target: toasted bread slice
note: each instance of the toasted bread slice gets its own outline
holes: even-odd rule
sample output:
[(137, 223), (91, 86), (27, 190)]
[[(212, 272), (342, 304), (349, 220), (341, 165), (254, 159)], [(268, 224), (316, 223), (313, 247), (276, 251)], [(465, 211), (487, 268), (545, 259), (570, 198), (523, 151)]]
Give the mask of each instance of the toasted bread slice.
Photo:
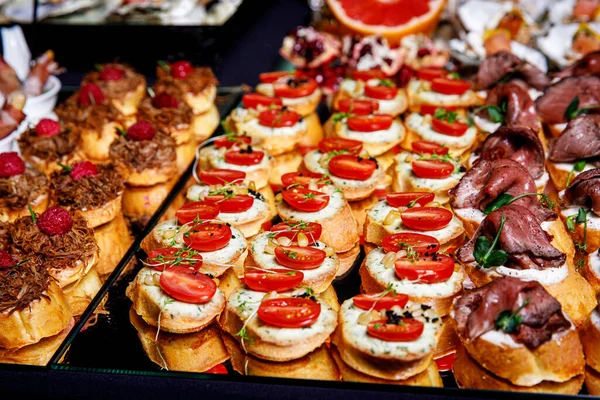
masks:
[(390, 150), (404, 140), (406, 134), (406, 130), (403, 124), (400, 120), (396, 119), (392, 122), (392, 126), (386, 130), (375, 132), (358, 132), (350, 130), (347, 124), (347, 120), (343, 119), (334, 123), (330, 132), (331, 137), (337, 137), (341, 138), (359, 140), (363, 143), (363, 147), (371, 156), (375, 157), (383, 154)]
[(585, 376), (585, 384), (588, 394), (592, 396), (596, 396), (600, 395), (600, 373), (587, 365)]
[(95, 267), (92, 267), (87, 274), (77, 281), (63, 288), (63, 291), (72, 313), (74, 317), (80, 316), (84, 311), (101, 288), (102, 282), (97, 272)]
[(121, 213), (122, 203), (122, 194), (113, 199), (109, 201), (105, 204), (100, 207), (83, 211), (81, 212), (86, 221), (89, 228), (95, 228), (107, 223), (113, 220), (117, 215)]
[(124, 127), (121, 123), (115, 122), (110, 122), (103, 125), (101, 131), (97, 131), (89, 129), (82, 129), (80, 135), (80, 146), (86, 158), (95, 161), (105, 161), (109, 160), (109, 150), (112, 143), (118, 136), (117, 129), (123, 129)]
[[(0, 207), (0, 221), (12, 222), (21, 217), (30, 215), (29, 207), (25, 206), (25, 207), (18, 208)], [(48, 206), (49, 202), (49, 197), (48, 193), (44, 193), (32, 201), (29, 205), (33, 210), (36, 214), (40, 214), (45, 211)]]
[(353, 248), (348, 251), (341, 253), (337, 253), (338, 258), (340, 263), (338, 271), (335, 278), (342, 278), (349, 274), (360, 254), (361, 249), (360, 248), (360, 244), (357, 243)]
[(299, 144), (298, 142), (299, 147), (303, 147), (307, 148), (316, 147), (320, 141), (324, 138), (325, 134), (318, 115), (316, 112), (310, 114), (303, 117), (307, 125), (307, 134), (301, 138)]
[(409, 109), (414, 112), (418, 112), (422, 104), (444, 107), (449, 107), (466, 108), (481, 104), (482, 100), (475, 91), (469, 90), (461, 95), (447, 95), (435, 92), (431, 90), (431, 83), (426, 81), (416, 80), (411, 80), (406, 88), (408, 100)]
[(299, 168), (302, 163), (302, 155), (297, 151), (293, 151), (273, 157), (273, 160), (271, 170), (269, 177), (269, 183), (272, 185), (282, 185), (281, 176), (287, 173), (292, 172), (296, 172)]
[(152, 216), (160, 206), (169, 193), (170, 191), (177, 181), (177, 179), (175, 178), (167, 182), (148, 187), (133, 187), (127, 186), (123, 194), (122, 211), (125, 216), (134, 219), (138, 219)]
[(580, 330), (580, 335), (581, 341), (585, 355), (587, 365), (596, 371), (600, 371), (600, 313), (595, 309), (590, 315)]
[[(447, 136), (436, 132), (431, 129), (431, 125), (425, 125), (423, 132), (428, 134), (424, 136), (417, 130), (420, 126), (422, 118), (418, 119), (414, 118), (406, 120), (406, 134), (399, 146), (403, 149), (412, 152), (412, 143), (416, 141), (422, 141), (424, 140), (438, 143), (438, 141), (432, 140), (439, 137), (436, 135)], [(468, 135), (465, 139), (459, 140), (452, 140), (457, 138), (449, 136), (447, 138), (451, 138), (451, 146), (443, 142), (439, 143), (449, 148), (448, 153), (453, 157), (459, 157), (473, 150), (477, 143), (477, 132), (474, 127), (470, 127), (467, 131), (464, 136)]]
[(62, 288), (79, 280), (88, 273), (88, 271), (97, 263), (98, 255), (98, 251), (85, 259), (79, 259), (67, 266), (59, 268), (53, 268), (50, 264), (49, 271), (53, 278), (57, 281), (58, 285)]
[(192, 120), (192, 124), (191, 129), (194, 135), (194, 142), (201, 142), (205, 140), (211, 136), (219, 125), (220, 123), (220, 116), (217, 108), (214, 104), (210, 104), (208, 109), (200, 113), (196, 113)]
[(94, 229), (94, 235), (99, 248), (99, 257), (95, 267), (97, 272), (101, 278), (105, 277), (111, 273), (133, 242), (133, 239), (130, 233), (125, 219), (121, 212), (113, 220), (106, 224), (100, 226)]

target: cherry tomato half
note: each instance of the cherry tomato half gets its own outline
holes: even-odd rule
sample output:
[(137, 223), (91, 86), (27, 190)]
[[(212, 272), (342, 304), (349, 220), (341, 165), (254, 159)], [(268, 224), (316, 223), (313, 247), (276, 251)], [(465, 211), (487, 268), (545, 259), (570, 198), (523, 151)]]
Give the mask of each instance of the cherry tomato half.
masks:
[(202, 182), (208, 185), (223, 184), (225, 183), (240, 182), (244, 180), (246, 176), (246, 172), (228, 169), (211, 169), (213, 170), (202, 171), (200, 174), (200, 178)]
[(452, 163), (439, 160), (416, 160), (412, 162), (412, 168), (414, 173), (419, 177), (427, 179), (443, 179), (448, 177), (452, 174), (454, 170), (454, 166)]
[(235, 165), (246, 166), (259, 164), (266, 154), (262, 151), (233, 150), (225, 153), (224, 158), (226, 162)]
[(247, 268), (244, 272), (244, 280), (247, 286), (256, 291), (263, 292), (269, 292), (274, 291), (279, 292), (288, 290), (297, 286), (304, 280), (304, 274), (300, 271), (292, 271), (288, 269), (278, 269), (266, 270), (254, 268)]
[(196, 269), (200, 268), (202, 264), (202, 256), (199, 254), (195, 254), (195, 252), (179, 248), (167, 247), (169, 248), (162, 248), (156, 249), (150, 252), (144, 264), (161, 271), (172, 266), (176, 263), (179, 265), (183, 265), (187, 267), (192, 267)]
[(252, 142), (252, 138), (249, 136), (240, 135), (238, 136), (229, 135), (225, 135), (215, 139), (214, 144), (216, 147), (229, 149), (235, 145), (241, 144), (245, 144), (250, 145)]
[(443, 155), (448, 154), (449, 148), (441, 145), (435, 142), (428, 141), (424, 141), (414, 141), (411, 145), (413, 152), (417, 153)]
[(309, 96), (318, 88), (318, 84), (314, 79), (306, 77), (291, 76), (282, 78), (274, 82), (274, 89), (276, 96), (286, 98), (297, 98)]
[(356, 99), (350, 98), (352, 99), (343, 99), (338, 102), (338, 111), (351, 114), (358, 115), (368, 115), (378, 110), (379, 108), (379, 103), (375, 101), (369, 100), (362, 100)]
[(432, 68), (424, 68), (417, 71), (417, 74), (420, 80), (431, 81), (436, 78), (441, 78), (446, 76), (447, 75), (447, 71), (442, 69)]
[(365, 181), (370, 178), (373, 174), (377, 167), (376, 161), (369, 159), (364, 159), (354, 155), (342, 154), (343, 155), (334, 156), (329, 162), (328, 167), (330, 172), (337, 177), (345, 179)]
[(419, 192), (399, 192), (397, 193), (390, 193), (386, 194), (386, 201), (393, 207), (406, 207), (410, 205), (410, 203), (419, 204), (421, 207), (433, 201), (435, 197), (435, 193)]
[(354, 80), (367, 81), (373, 79), (385, 79), (386, 77), (384, 73), (381, 70), (377, 69), (374, 69), (370, 70), (356, 70), (352, 72), (352, 77)]
[[(284, 187), (287, 187), (294, 184), (304, 186), (310, 185), (311, 180), (316, 179), (318, 187), (325, 184), (324, 182), (328, 180), (322, 174), (310, 172), (291, 172), (285, 174), (281, 176), (281, 180)], [(323, 182), (321, 185), (319, 185), (319, 181)]]
[(268, 72), (262, 73), (259, 76), (260, 81), (263, 83), (272, 83), (283, 77), (290, 76), (294, 74), (293, 72), (285, 71), (276, 71), (272, 72)]
[(294, 187), (282, 190), (282, 196), (286, 203), (287, 203), (292, 207), (300, 211), (311, 212), (316, 212), (325, 208), (329, 203), (330, 198), (327, 194), (317, 191), (315, 191), (300, 187)]
[(385, 236), (382, 241), (382, 246), (385, 252), (397, 252), (401, 250), (407, 250), (409, 247), (416, 252), (423, 254), (429, 254), (437, 252), (439, 250), (440, 244), (438, 240), (431, 236), (409, 232), (402, 232)]
[(420, 337), (424, 329), (424, 324), (418, 320), (410, 318), (401, 318), (399, 324), (388, 324), (386, 320), (373, 321), (368, 324), (367, 331), (369, 335), (384, 341), (397, 342), (407, 342), (414, 341)]
[(299, 114), (295, 112), (289, 110), (277, 109), (271, 109), (260, 112), (258, 116), (258, 120), (260, 125), (273, 128), (290, 127), (294, 125), (299, 122), (300, 118)]
[(347, 123), (350, 130), (361, 132), (371, 132), (383, 130), (387, 130), (392, 125), (393, 119), (390, 115), (368, 115), (366, 116), (353, 116), (348, 118)]
[(345, 150), (353, 154), (358, 154), (362, 149), (363, 144), (359, 141), (355, 140), (339, 138), (328, 138), (320, 141), (318, 147), (322, 153), (326, 153), (336, 151), (341, 151)]
[(174, 266), (164, 270), (160, 277), (159, 283), (162, 289), (170, 296), (179, 301), (195, 304), (201, 304), (209, 302), (213, 297), (217, 289), (215, 282), (207, 276), (195, 270), (185, 266)]
[(292, 245), (290, 246), (277, 246), (274, 251), (275, 257), (278, 263), (285, 267), (297, 270), (310, 270), (318, 268), (322, 264), (326, 257), (325, 251), (317, 248), (307, 246), (305, 247)]
[(300, 328), (312, 325), (319, 317), (321, 310), (321, 305), (313, 300), (307, 298), (291, 297), (277, 298), (263, 300), (257, 312), (258, 318), (262, 321), (270, 325), (283, 328)]
[(467, 81), (453, 79), (437, 78), (432, 80), (432, 90), (438, 93), (449, 95), (461, 95), (468, 91), (471, 87), (471, 83)]
[(204, 198), (204, 201), (210, 204), (214, 204), (218, 206), (220, 212), (225, 213), (240, 213), (249, 210), (252, 206), (254, 202), (254, 197), (249, 195), (235, 195), (234, 197), (228, 198), (224, 195), (209, 195)]
[(259, 106), (269, 107), (272, 106), (282, 106), (283, 104), (280, 98), (268, 96), (256, 93), (246, 93), (242, 98), (242, 103), (245, 108), (250, 108), (255, 109)]
[(423, 231), (429, 231), (438, 230), (448, 226), (453, 217), (452, 212), (442, 207), (419, 207), (415, 208), (411, 208), (403, 211), (401, 215), (402, 223), (408, 227), (408, 228)]
[(288, 220), (290, 221), (278, 223), (271, 228), (271, 232), (278, 232), (275, 238), (286, 237), (293, 241), (291, 242), (297, 243), (297, 236), (301, 231), (308, 239), (309, 245), (314, 243), (320, 239), (322, 232), (322, 225), (314, 222), (301, 222)]
[(376, 311), (387, 310), (391, 310), (395, 306), (402, 308), (408, 303), (408, 295), (397, 293), (388, 293), (384, 296), (378, 295), (366, 295), (362, 294), (354, 297), (353, 300), (354, 305), (359, 308), (365, 310), (370, 310), (372, 309)]
[(191, 222), (196, 219), (203, 220), (207, 220), (214, 219), (218, 216), (219, 212), (219, 206), (211, 202), (201, 201), (197, 201), (188, 203), (183, 206), (175, 213), (179, 223), (183, 225)]
[(398, 259), (395, 263), (395, 270), (396, 274), (399, 279), (406, 279), (412, 282), (431, 284), (448, 281), (454, 272), (454, 260), (449, 256), (438, 254), (432, 256), (424, 256), (415, 261), (407, 258)]
[(189, 233), (189, 235), (184, 235), (184, 243), (188, 246), (195, 250), (203, 252), (209, 252), (221, 249), (227, 246), (232, 236), (231, 228), (226, 223), (202, 223), (196, 225)]
[(458, 122), (450, 123), (450, 122), (434, 118), (432, 121), (432, 128), (437, 132), (450, 136), (459, 137), (465, 134), (469, 127), (467, 124), (462, 123)]
[(398, 88), (394, 87), (390, 87), (382, 85), (365, 85), (364, 92), (365, 96), (379, 100), (391, 100), (395, 98), (398, 92)]

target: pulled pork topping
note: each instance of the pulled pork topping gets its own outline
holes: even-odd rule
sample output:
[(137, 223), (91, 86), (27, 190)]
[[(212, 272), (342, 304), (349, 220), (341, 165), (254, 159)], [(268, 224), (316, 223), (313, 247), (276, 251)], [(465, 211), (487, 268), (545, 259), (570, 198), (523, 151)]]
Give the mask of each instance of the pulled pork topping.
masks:
[(141, 75), (135, 72), (135, 70), (123, 64), (111, 64), (103, 64), (99, 67), (102, 69), (109, 68), (117, 68), (125, 72), (123, 78), (116, 80), (105, 80), (101, 78), (102, 72), (100, 71), (93, 71), (87, 74), (82, 81), (82, 85), (92, 83), (100, 87), (104, 95), (110, 99), (121, 99), (127, 94), (136, 90), (141, 85), (146, 86), (146, 79)]
[(15, 248), (25, 254), (40, 255), (51, 262), (51, 269), (65, 269), (71, 267), (78, 261), (86, 261), (92, 258), (98, 251), (98, 246), (95, 239), (93, 229), (88, 227), (84, 217), (80, 213), (73, 214), (73, 225), (70, 231), (61, 235), (48, 235), (42, 232), (30, 216), (21, 217), (14, 222), (10, 228), (10, 234)]
[(12, 244), (12, 239), (10, 235), (10, 229), (12, 225), (12, 223), (8, 222), (1, 222), (0, 220), (0, 250), (7, 251), (11, 250)]
[(593, 107), (600, 105), (600, 77), (590, 76), (577, 76), (564, 79), (546, 89), (543, 96), (539, 97), (536, 101), (536, 105), (538, 110), (538, 114), (543, 121), (549, 124), (558, 124), (567, 122), (565, 114), (569, 106), (576, 96), (579, 100), (579, 109)]
[[(476, 339), (485, 333), (497, 329), (501, 329), (508, 334), (518, 343), (523, 344), (533, 350), (551, 339), (553, 334), (569, 329), (571, 325), (562, 312), (560, 303), (549, 294), (540, 283), (535, 281), (527, 282), (511, 277), (506, 277), (495, 280), (487, 285), (469, 292), (458, 298), (454, 304), (453, 317), (456, 321), (458, 333), (470, 342)], [(500, 321), (505, 318), (514, 318), (509, 329)]]
[[(510, 159), (493, 161), (480, 158), (470, 170), (464, 175), (456, 186), (449, 191), (452, 207), (456, 209), (475, 208), (483, 211), (502, 194), (507, 194), (513, 197), (528, 193), (536, 193), (536, 184), (525, 168), (518, 163)], [(526, 196), (514, 201), (512, 204), (520, 205), (531, 210), (539, 222), (556, 218), (556, 213), (542, 206), (537, 196)]]
[(487, 137), (482, 146), (481, 154), (483, 158), (494, 159), (510, 159), (519, 163), (525, 168), (534, 179), (540, 179), (545, 171), (545, 156), (544, 149), (540, 140), (536, 133), (531, 129), (523, 127), (515, 127), (511, 128), (505, 127), (501, 127), (495, 132)]
[(193, 110), (185, 102), (181, 101), (179, 102), (177, 107), (171, 107), (155, 108), (152, 104), (152, 98), (145, 98), (141, 103), (139, 109), (139, 119), (144, 119), (151, 123), (158, 131), (169, 132), (173, 129), (184, 129), (190, 126), (193, 116)]
[[(500, 84), (493, 88), (489, 93), (486, 99), (486, 105), (501, 106), (504, 102), (506, 105), (506, 114), (504, 117), (504, 124), (510, 128), (521, 127), (526, 127), (531, 129), (536, 132), (539, 130), (539, 122), (535, 104), (527, 92), (516, 83), (512, 83)], [(486, 109), (481, 113), (488, 114)]]
[(551, 245), (552, 236), (542, 229), (534, 214), (528, 209), (519, 205), (511, 204), (490, 213), (482, 222), (471, 239), (457, 250), (456, 257), (462, 264), (471, 264), (476, 262), (474, 254), (477, 239), (483, 235), (492, 243), (498, 232), (504, 215), (505, 221), (499, 236), (498, 248), (506, 253), (508, 257), (505, 267), (516, 269), (531, 269), (542, 270), (548, 268), (559, 268), (565, 263), (566, 255)]
[(583, 206), (589, 208), (598, 216), (600, 216), (600, 169), (596, 168), (591, 170), (586, 171), (578, 175), (571, 183), (564, 193), (563, 200), (567, 205), (576, 206)]
[(600, 127), (597, 122), (600, 122), (600, 115), (587, 115), (583, 114), (570, 121), (563, 132), (552, 144), (550, 148), (548, 159), (553, 162), (571, 162), (594, 157), (600, 156)]
[(32, 256), (24, 259), (13, 266), (5, 269), (0, 269), (0, 313), (8, 312), (9, 314), (29, 307), (32, 302), (42, 299), (49, 299), (46, 293), (50, 282), (53, 278), (51, 277), (43, 259), (38, 256)]
[(195, 67), (192, 72), (187, 75), (184, 79), (178, 79), (173, 77), (166, 69), (158, 65), (157, 70), (157, 77), (158, 79), (154, 87), (155, 94), (165, 92), (174, 96), (180, 98), (187, 93), (199, 94), (208, 87), (216, 86), (218, 82), (211, 69), (206, 67)]
[(479, 90), (488, 89), (500, 81), (506, 81), (515, 78), (521, 78), (525, 80), (529, 86), (539, 90), (542, 90), (550, 84), (550, 80), (543, 72), (533, 65), (522, 60), (514, 54), (508, 52), (502, 51), (486, 58), (480, 65), (476, 78), (476, 85)]
[(97, 175), (88, 175), (76, 180), (72, 177), (69, 171), (63, 170), (52, 173), (51, 177), (50, 188), (57, 204), (71, 210), (81, 210), (97, 208), (102, 206), (121, 195), (124, 189), (124, 179), (117, 171), (113, 165), (97, 165), (99, 172)]
[(110, 157), (118, 162), (123, 164), (129, 169), (141, 172), (147, 169), (156, 168), (162, 168), (174, 165), (176, 159), (175, 140), (168, 135), (158, 132), (152, 140), (146, 140), (138, 141), (132, 140), (125, 136), (121, 136), (112, 143), (110, 147)]
[(22, 208), (33, 202), (40, 196), (47, 192), (49, 185), (48, 179), (42, 172), (32, 168), (26, 168), (22, 174), (6, 178), (0, 178), (0, 206), (16, 209)]
[(64, 156), (72, 153), (75, 149), (78, 142), (78, 135), (71, 129), (65, 129), (57, 135), (47, 136), (41, 136), (37, 135), (35, 129), (28, 129), (18, 140), (19, 147), (22, 155), (26, 158), (36, 157), (42, 160), (54, 161), (59, 160)]
[(101, 131), (105, 124), (113, 122), (120, 122), (124, 118), (117, 109), (108, 103), (92, 105), (88, 107), (81, 107), (78, 102), (78, 94), (76, 92), (54, 110), (59, 117), (64, 126), (68, 129), (74, 130), (78, 128), (97, 131)]

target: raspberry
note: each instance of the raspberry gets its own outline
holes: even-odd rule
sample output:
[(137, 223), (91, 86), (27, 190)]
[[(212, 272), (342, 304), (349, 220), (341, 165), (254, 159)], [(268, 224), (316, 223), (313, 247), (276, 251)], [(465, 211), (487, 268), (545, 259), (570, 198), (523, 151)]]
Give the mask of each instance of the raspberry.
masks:
[(104, 81), (117, 81), (121, 79), (122, 79), (125, 74), (125, 70), (121, 68), (114, 66), (105, 66), (100, 73), (100, 79)]
[(37, 220), (37, 227), (44, 233), (48, 235), (62, 235), (68, 232), (72, 228), (73, 222), (72, 218), (68, 211), (60, 207), (50, 207), (39, 216)]
[(186, 78), (189, 74), (193, 72), (194, 70), (192, 66), (189, 62), (185, 61), (178, 61), (170, 65), (171, 69), (171, 72), (173, 77), (177, 79), (182, 79)]
[(104, 102), (104, 95), (101, 89), (97, 85), (93, 84), (87, 84), (82, 86), (79, 93), (79, 104), (84, 107), (88, 107), (92, 104), (100, 104)]
[(88, 161), (83, 161), (75, 164), (72, 168), (70, 172), (71, 177), (75, 180), (78, 180), (84, 177), (89, 176), (94, 176), (99, 173), (98, 169), (96, 165)]
[(177, 108), (179, 103), (176, 98), (166, 93), (159, 93), (153, 98), (152, 102), (154, 107), (157, 108)]
[(4, 153), (0, 153), (0, 177), (4, 178), (22, 174), (25, 170), (25, 164), (16, 152), (8, 152)]
[(53, 136), (58, 134), (62, 131), (60, 125), (58, 122), (51, 119), (44, 118), (39, 121), (35, 129), (36, 134), (39, 136)]
[(0, 250), (0, 269), (10, 268), (16, 264), (16, 260), (7, 252), (3, 250)]
[(152, 140), (155, 136), (156, 132), (155, 128), (147, 121), (143, 120), (136, 123), (130, 127), (127, 131), (127, 136), (133, 140), (136, 141), (148, 140)]

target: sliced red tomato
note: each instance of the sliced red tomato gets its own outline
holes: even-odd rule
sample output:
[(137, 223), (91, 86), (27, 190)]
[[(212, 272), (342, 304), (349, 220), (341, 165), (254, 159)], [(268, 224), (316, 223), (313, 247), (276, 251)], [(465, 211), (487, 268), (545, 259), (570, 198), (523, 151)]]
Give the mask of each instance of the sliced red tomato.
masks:
[(432, 90), (438, 93), (449, 95), (461, 95), (468, 91), (472, 86), (470, 82), (461, 80), (453, 79), (437, 78), (432, 80)]
[[(282, 185), (286, 187), (294, 185), (306, 186), (310, 184), (311, 180), (316, 179), (324, 184), (328, 179), (322, 174), (310, 172), (291, 172), (285, 174), (281, 176)], [(322, 186), (318, 182), (317, 185)]]
[(395, 98), (398, 92), (398, 88), (394, 87), (390, 87), (383, 85), (365, 85), (364, 92), (365, 96), (379, 100), (391, 100)]
[(429, 179), (443, 179), (448, 177), (452, 174), (454, 170), (454, 166), (452, 163), (439, 160), (416, 160), (412, 162), (412, 167), (414, 174), (422, 178)]
[(209, 220), (214, 219), (218, 216), (219, 212), (219, 206), (213, 203), (204, 201), (198, 201), (194, 202), (188, 203), (183, 206), (175, 213), (179, 223), (183, 225), (191, 222), (196, 219), (203, 220)]
[(209, 252), (221, 249), (227, 246), (232, 236), (231, 228), (226, 223), (202, 223), (196, 225), (188, 234), (184, 235), (184, 243), (189, 247), (195, 250), (203, 252)]
[(456, 122), (451, 123), (447, 121), (434, 118), (432, 121), (432, 126), (435, 131), (446, 135), (451, 136), (459, 137), (465, 134), (469, 127), (467, 124)]
[(434, 360), (440, 372), (453, 370), (452, 369), (455, 361), (455, 354), (457, 353), (450, 353), (438, 358)]
[(378, 110), (379, 108), (379, 103), (375, 101), (369, 100), (364, 100), (354, 99), (343, 99), (338, 102), (338, 111), (351, 114), (358, 115), (368, 115)]
[(197, 271), (186, 266), (175, 266), (167, 268), (163, 271), (160, 277), (159, 283), (162, 289), (170, 296), (179, 301), (195, 304), (201, 304), (209, 302), (213, 297), (217, 289), (215, 282), (207, 276)]
[(387, 78), (385, 74), (379, 69), (374, 69), (370, 70), (362, 71), (356, 70), (352, 72), (352, 77), (354, 80), (367, 81), (373, 79), (383, 79)]
[(192, 267), (196, 269), (200, 268), (202, 264), (202, 256), (193, 251), (189, 251), (184, 249), (169, 247), (167, 248), (162, 248), (156, 249), (150, 252), (144, 264), (161, 271), (174, 265), (183, 265), (187, 267)]
[(293, 126), (300, 121), (300, 116), (295, 112), (289, 110), (277, 109), (261, 111), (258, 117), (259, 123), (263, 126), (275, 128), (288, 127)]
[(416, 204), (423, 206), (433, 201), (435, 197), (435, 193), (419, 192), (399, 192), (395, 193), (388, 193), (386, 196), (386, 201), (393, 207), (408, 207), (411, 203)]
[(209, 374), (223, 375), (227, 375), (228, 373), (227, 369), (223, 364), (219, 364), (213, 367), (208, 370), (204, 371), (204, 373)]
[(318, 223), (312, 222), (285, 221), (275, 225), (271, 228), (271, 232), (277, 232), (276, 238), (284, 237), (289, 238), (293, 242), (297, 242), (297, 235), (301, 232), (308, 237), (309, 245), (318, 241), (322, 234), (322, 225)]
[(258, 151), (252, 150), (253, 151), (243, 150), (233, 150), (225, 153), (224, 157), (226, 162), (235, 165), (247, 166), (252, 165), (256, 165), (260, 163), (266, 154), (262, 151)]
[(442, 107), (434, 105), (422, 104), (420, 107), (420, 114), (423, 115), (434, 115), (438, 108), (442, 108), (447, 111), (454, 111), (458, 108), (451, 106)]
[(448, 73), (446, 70), (434, 68), (424, 68), (417, 71), (417, 76), (418, 74), (419, 79), (429, 81), (431, 81), (437, 78), (441, 78), (446, 76)]
[(377, 311), (386, 310), (390, 310), (396, 306), (402, 308), (408, 303), (408, 295), (397, 293), (388, 293), (384, 296), (378, 295), (366, 295), (362, 294), (354, 297), (353, 300), (354, 305), (359, 308), (365, 310), (373, 310)]
[(224, 195), (209, 195), (204, 198), (204, 201), (210, 204), (214, 204), (218, 206), (220, 212), (225, 213), (240, 213), (249, 210), (252, 206), (254, 202), (254, 197), (249, 195), (235, 195), (234, 197), (228, 198)]
[(272, 106), (282, 106), (283, 104), (280, 98), (268, 96), (256, 93), (246, 93), (242, 98), (242, 103), (245, 108), (250, 108), (255, 109), (259, 106), (269, 107)]
[(310, 270), (318, 268), (322, 264), (326, 257), (326, 252), (320, 249), (308, 246), (304, 247), (294, 245), (290, 246), (277, 246), (274, 251), (275, 257), (278, 263), (285, 267), (297, 270)]
[(433, 283), (445, 282), (451, 277), (454, 271), (454, 260), (449, 256), (438, 254), (432, 256), (421, 256), (417, 261), (406, 258), (402, 258), (395, 261), (395, 270), (396, 274), (399, 279), (406, 279), (413, 282), (432, 284)]
[(354, 155), (342, 154), (343, 155), (334, 156), (329, 162), (328, 167), (330, 172), (337, 177), (345, 179), (365, 181), (370, 178), (373, 174), (377, 167), (376, 161), (369, 159), (364, 159)]
[(308, 298), (292, 297), (285, 297), (263, 300), (257, 312), (258, 318), (262, 321), (270, 325), (283, 328), (300, 328), (312, 325), (319, 317), (321, 310), (320, 304)]
[(432, 231), (441, 229), (448, 226), (453, 216), (452, 212), (442, 207), (418, 207), (408, 209), (402, 212), (401, 217), (403, 224), (407, 226), (408, 228), (423, 231)]
[(449, 150), (448, 148), (441, 145), (437, 143), (429, 141), (414, 141), (411, 146), (414, 153), (430, 154), (443, 155), (448, 154)]
[(236, 182), (240, 182), (244, 180), (246, 176), (246, 172), (228, 169), (211, 169), (213, 170), (202, 171), (200, 174), (200, 180), (207, 185), (212, 185), (228, 183)]
[(431, 236), (409, 232), (402, 232), (385, 236), (382, 241), (382, 246), (385, 252), (397, 252), (401, 250), (407, 250), (409, 247), (416, 252), (423, 254), (429, 254), (437, 252), (440, 248), (440, 244), (438, 240)]
[(252, 143), (252, 139), (250, 136), (238, 135), (225, 135), (215, 139), (214, 143), (216, 147), (229, 149), (235, 145), (241, 144), (245, 144), (249, 145)]
[(350, 130), (362, 132), (371, 132), (383, 130), (387, 130), (392, 125), (393, 119), (390, 115), (368, 115), (366, 116), (352, 116), (348, 118), (347, 123)]
[(297, 98), (309, 96), (318, 88), (318, 84), (314, 79), (307, 77), (291, 76), (289, 77), (285, 77), (280, 79), (274, 83), (274, 89), (276, 96), (286, 98)]
[(265, 292), (269, 292), (274, 291), (279, 292), (288, 290), (297, 286), (304, 280), (304, 274), (300, 271), (294, 271), (287, 269), (276, 269), (268, 270), (253, 268), (247, 268), (244, 272), (244, 280), (247, 286), (256, 291)]
[(408, 342), (417, 340), (422, 335), (424, 328), (424, 324), (418, 320), (410, 318), (400, 318), (399, 323), (397, 324), (388, 324), (386, 320), (373, 321), (368, 324), (367, 331), (369, 335), (384, 341), (395, 342)]
[(317, 191), (315, 191), (300, 187), (294, 187), (282, 190), (282, 196), (286, 203), (287, 203), (292, 207), (300, 211), (311, 212), (316, 212), (325, 208), (329, 203), (330, 198), (327, 194)]
[(339, 138), (327, 138), (320, 141), (318, 147), (322, 153), (326, 153), (336, 151), (348, 151), (349, 153), (356, 154), (360, 153), (363, 145), (362, 142), (355, 140)]
[(285, 71), (276, 71), (272, 72), (268, 72), (262, 73), (259, 76), (260, 81), (263, 83), (272, 83), (283, 77), (290, 76), (294, 74), (293, 72)]

